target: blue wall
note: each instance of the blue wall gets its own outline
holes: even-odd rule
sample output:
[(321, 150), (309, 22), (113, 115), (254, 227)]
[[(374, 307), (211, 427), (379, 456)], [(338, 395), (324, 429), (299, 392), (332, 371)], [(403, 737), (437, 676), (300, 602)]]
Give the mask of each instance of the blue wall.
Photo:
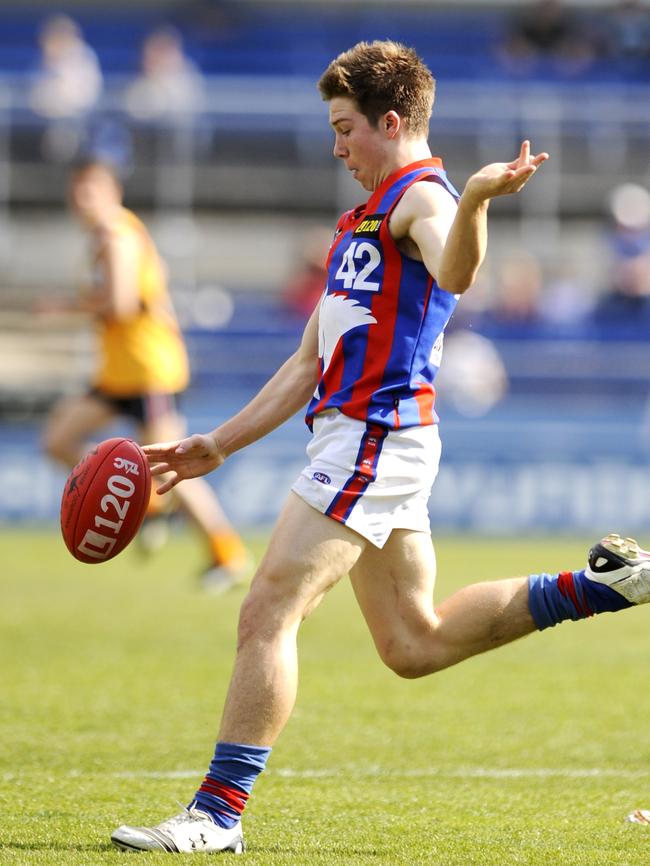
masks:
[[(467, 529), (492, 533), (534, 532), (539, 530), (601, 532), (615, 529), (624, 533), (647, 532), (650, 522), (650, 411), (649, 394), (650, 347), (643, 321), (626, 325), (622, 332), (607, 330), (607, 339), (590, 325), (562, 334), (542, 326), (494, 338), (511, 378), (508, 395), (482, 418), (464, 418), (443, 394), (438, 403), (444, 456), (430, 505), (433, 531)], [(222, 333), (194, 332), (187, 335), (194, 366), (194, 383), (183, 403), (192, 430), (206, 431), (241, 407), (296, 347), (300, 331), (286, 324), (286, 315), (274, 317), (272, 308), (258, 307), (259, 319), (242, 303), (228, 329)], [(304, 452), (309, 433), (298, 416), (265, 439), (233, 457), (210, 477), (232, 519), (244, 528), (272, 525), (290, 486), (304, 465)], [(0, 521), (56, 520), (64, 475), (40, 454), (36, 423), (0, 425)]]

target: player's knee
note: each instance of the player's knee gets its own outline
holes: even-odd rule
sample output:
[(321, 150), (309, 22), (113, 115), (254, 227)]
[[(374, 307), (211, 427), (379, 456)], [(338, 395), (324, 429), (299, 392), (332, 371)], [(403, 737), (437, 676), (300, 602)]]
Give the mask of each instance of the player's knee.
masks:
[(240, 609), (238, 628), (238, 648), (241, 648), (255, 638), (260, 636), (268, 630), (268, 618), (269, 612), (259, 598), (258, 594), (251, 590), (244, 600)]
[(431, 666), (431, 664), (420, 659), (408, 657), (402, 657), (393, 661), (393, 663), (388, 665), (393, 672), (401, 678), (408, 679), (417, 679), (428, 675), (434, 672), (437, 668)]
[(240, 648), (254, 640), (262, 642), (272, 642), (283, 632), (290, 620), (287, 614), (286, 606), (282, 598), (268, 582), (258, 577), (254, 582), (240, 609), (238, 629), (238, 647)]
[(388, 642), (379, 649), (381, 659), (395, 674), (402, 678), (409, 679), (416, 679), (430, 674), (439, 669), (433, 654), (425, 652), (423, 648), (399, 644), (394, 642)]
[(425, 677), (442, 669), (446, 666), (436, 649), (434, 642), (430, 641), (412, 642), (402, 642), (390, 640), (378, 647), (381, 659), (387, 667), (403, 679), (414, 680), (420, 677)]

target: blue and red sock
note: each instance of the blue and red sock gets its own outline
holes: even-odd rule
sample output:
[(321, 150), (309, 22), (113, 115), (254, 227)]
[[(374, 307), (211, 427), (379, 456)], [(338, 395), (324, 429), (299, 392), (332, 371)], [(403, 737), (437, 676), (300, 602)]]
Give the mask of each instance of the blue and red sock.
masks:
[(231, 828), (238, 822), (245, 807), (257, 777), (265, 767), (272, 748), (249, 745), (218, 742), (208, 772), (199, 788), (191, 805), (208, 814), (220, 827)]
[(568, 619), (575, 620), (586, 618), (598, 613), (617, 611), (632, 606), (632, 603), (610, 587), (589, 579), (584, 571), (562, 572), (556, 575), (542, 574), (529, 576), (529, 609), (538, 629), (542, 630)]

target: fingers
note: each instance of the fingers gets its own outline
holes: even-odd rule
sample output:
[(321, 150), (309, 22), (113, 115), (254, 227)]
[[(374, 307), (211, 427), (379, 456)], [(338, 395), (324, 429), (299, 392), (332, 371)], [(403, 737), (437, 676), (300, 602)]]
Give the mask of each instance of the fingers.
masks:
[(524, 140), (521, 145), (519, 155), (510, 162), (506, 163), (507, 169), (514, 171), (522, 167), (527, 165), (530, 160), (530, 140)]
[(150, 462), (158, 462), (163, 459), (168, 457), (171, 453), (175, 452), (180, 443), (181, 440), (164, 443), (156, 443), (142, 446), (142, 449)]
[(178, 472), (172, 469), (168, 462), (158, 462), (150, 465), (150, 472), (152, 477), (168, 476), (160, 485), (156, 487), (156, 494), (161, 495), (170, 490), (182, 480)]
[(526, 179), (534, 174), (536, 170), (536, 166), (532, 164), (528, 164), (520, 167), (512, 172), (512, 179), (517, 179), (526, 178)]
[[(170, 491), (178, 484), (181, 479), (179, 477), (176, 473), (172, 473), (170, 477), (157, 488), (157, 495), (162, 495)], [(152, 475), (157, 474), (152, 471)]]
[(530, 140), (524, 140), (521, 145), (519, 157), (518, 162), (518, 167), (525, 166), (529, 164), (530, 158)]
[[(536, 172), (537, 168), (545, 162), (550, 157), (546, 151), (531, 157), (530, 152), (529, 141), (523, 141), (518, 165), (515, 169), (508, 172), (510, 176), (507, 180), (516, 182), (516, 187), (515, 191), (518, 191), (530, 178)], [(510, 166), (514, 165), (511, 162)]]
[(536, 167), (540, 165), (548, 159), (549, 159), (549, 155), (547, 152), (543, 152), (537, 155), (531, 155), (530, 148), (530, 140), (524, 140), (521, 145), (519, 155), (517, 159), (510, 163), (508, 163), (508, 167), (517, 169), (531, 165)]
[(171, 471), (172, 471), (168, 463), (156, 463), (150, 466), (150, 471), (152, 476), (159, 476)]

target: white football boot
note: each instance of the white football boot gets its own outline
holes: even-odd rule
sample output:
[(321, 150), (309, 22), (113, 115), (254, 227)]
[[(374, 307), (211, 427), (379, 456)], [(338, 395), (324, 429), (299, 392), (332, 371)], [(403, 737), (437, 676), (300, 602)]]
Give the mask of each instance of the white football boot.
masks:
[(634, 539), (622, 537), (611, 533), (594, 545), (589, 552), (588, 563), (585, 574), (588, 579), (608, 586), (617, 592), (632, 604), (641, 604), (650, 602), (650, 553), (642, 549)]
[(229, 830), (214, 823), (207, 814), (195, 808), (190, 808), (153, 827), (135, 827), (122, 825), (112, 833), (111, 840), (116, 846), (124, 850), (147, 851), (163, 851), (171, 853), (214, 853), (224, 851), (240, 854), (245, 850), (241, 821)]
[(216, 595), (224, 593), (233, 588), (239, 587), (249, 583), (255, 567), (255, 563), (251, 554), (247, 550), (245, 554), (240, 560), (232, 564), (214, 564), (206, 568), (199, 577), (201, 588), (207, 593)]
[(632, 813), (627, 816), (626, 820), (629, 822), (644, 825), (650, 825), (650, 810), (638, 809)]

